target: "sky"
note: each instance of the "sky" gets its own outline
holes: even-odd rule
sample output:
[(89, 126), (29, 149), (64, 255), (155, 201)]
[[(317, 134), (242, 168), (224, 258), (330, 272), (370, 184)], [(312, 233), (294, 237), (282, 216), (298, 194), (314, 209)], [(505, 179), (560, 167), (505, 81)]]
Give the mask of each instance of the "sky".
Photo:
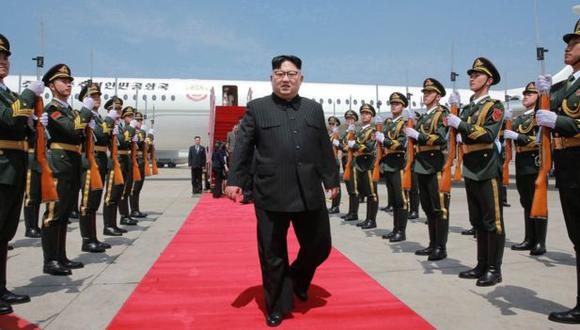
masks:
[[(499, 89), (521, 87), (538, 76), (540, 69), (535, 57), (536, 37), (533, 0), (442, 1), (410, 0), (373, 1), (311, 0), (276, 1), (268, 0), (211, 1), (89, 0), (66, 1), (62, 0), (3, 0), (0, 30), (11, 41), (11, 74), (35, 74), (35, 65), (31, 59), (41, 52), (40, 27), (43, 21), (45, 69), (57, 63), (67, 63), (77, 76), (93, 76), (116, 77), (257, 80), (268, 80), (271, 69), (271, 57), (281, 54), (293, 54), (302, 58), (305, 81), (331, 83), (398, 85), (420, 86), (426, 77), (433, 77), (448, 85), (452, 62), (459, 75), (457, 87), (467, 87), (466, 71), (478, 56), (488, 57), (503, 75)], [(578, 17), (570, 8), (578, 2), (563, 0), (537, 0), (540, 44), (549, 50), (545, 63), (547, 73), (557, 73), (563, 66), (564, 43), (561, 36), (572, 31)]]

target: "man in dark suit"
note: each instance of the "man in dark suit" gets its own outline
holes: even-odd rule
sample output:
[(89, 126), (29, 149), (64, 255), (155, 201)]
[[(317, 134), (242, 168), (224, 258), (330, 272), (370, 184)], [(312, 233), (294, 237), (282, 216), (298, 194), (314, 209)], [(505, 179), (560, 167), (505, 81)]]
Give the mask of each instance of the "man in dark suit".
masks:
[(204, 147), (200, 145), (201, 139), (198, 135), (194, 139), (194, 145), (189, 148), (188, 165), (191, 169), (192, 185), (192, 194), (201, 193), (202, 191), (202, 172), (206, 164), (206, 152)]
[[(291, 312), (293, 307), (293, 292), (302, 302), (308, 299), (307, 292), (316, 269), (330, 255), (331, 241), (329, 219), (325, 203), (323, 183), (331, 199), (335, 197), (339, 188), (339, 177), (330, 141), (327, 133), (322, 107), (317, 103), (297, 95), (303, 79), (301, 72), (301, 60), (294, 56), (282, 55), (273, 58), (271, 81), (274, 94), (249, 102), (239, 130), (232, 165), (228, 179), (227, 196), (235, 200), (242, 194), (242, 189), (250, 179), (251, 163), (255, 161), (254, 182), (254, 202), (258, 225), (258, 244), (267, 312), (267, 326), (278, 326), (285, 315)], [(300, 250), (295, 261), (289, 266), (286, 242), (286, 236), (291, 221), (300, 245)]]

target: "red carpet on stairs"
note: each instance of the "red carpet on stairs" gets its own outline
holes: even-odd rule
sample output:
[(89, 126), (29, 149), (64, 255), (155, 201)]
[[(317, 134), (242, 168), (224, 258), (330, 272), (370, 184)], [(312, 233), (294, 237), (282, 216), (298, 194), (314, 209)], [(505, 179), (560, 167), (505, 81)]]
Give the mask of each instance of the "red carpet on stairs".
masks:
[[(256, 239), (256, 223), (253, 205), (236, 204), (226, 198), (214, 199), (206, 193), (189, 215), (181, 229), (146, 275), (109, 325), (109, 329), (254, 329), (265, 328), (264, 307)], [(432, 329), (431, 325), (386, 290), (357, 266), (334, 248), (329, 258), (318, 270), (309, 293), (309, 302), (295, 301), (295, 310), (290, 318), (285, 320), (279, 328), (284, 329)], [(292, 231), (289, 235), (291, 259), (297, 254), (298, 244)]]

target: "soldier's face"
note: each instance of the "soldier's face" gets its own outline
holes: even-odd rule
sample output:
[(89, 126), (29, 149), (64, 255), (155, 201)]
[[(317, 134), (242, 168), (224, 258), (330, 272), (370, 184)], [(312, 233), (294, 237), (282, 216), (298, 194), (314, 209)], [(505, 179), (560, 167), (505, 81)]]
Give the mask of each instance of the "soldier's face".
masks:
[(9, 75), (10, 65), (9, 55), (3, 52), (0, 52), (0, 79), (3, 79)]
[(373, 117), (371, 113), (365, 111), (361, 113), (361, 120), (363, 124), (367, 124), (370, 123)]
[(424, 93), (423, 91), (423, 102), (426, 106), (430, 108), (431, 107), (436, 103), (434, 102), (439, 102), (440, 98), (440, 96), (437, 92), (428, 90), (427, 89)]
[(487, 86), (488, 87), (492, 84), (492, 80), (490, 77), (483, 73), (479, 72), (475, 71), (477, 72), (472, 72), (469, 77), (470, 89), (471, 90), (475, 92), (478, 91)]
[(276, 95), (281, 98), (289, 101), (298, 95), (299, 88), (303, 80), (303, 77), (300, 71), (291, 61), (286, 61), (282, 63), (280, 68), (274, 70), (271, 76), (271, 81), (273, 90)]
[(400, 103), (396, 102), (395, 103), (391, 103), (391, 110), (393, 117), (398, 117), (401, 113), (404, 108), (404, 105)]
[(346, 119), (346, 122), (347, 126), (350, 125), (354, 124), (355, 122), (354, 118), (349, 117), (349, 118)]
[(580, 60), (580, 36), (579, 36), (572, 38), (568, 43), (565, 50), (564, 60), (565, 64), (570, 65), (576, 65)]
[(533, 108), (537, 100), (538, 96), (538, 94), (536, 93), (527, 93), (523, 95), (522, 105), (527, 109)]
[(98, 109), (101, 105), (101, 96), (98, 94), (95, 94), (91, 95), (92, 100), (93, 98), (94, 104), (94, 109)]
[(64, 78), (66, 79), (56, 79), (52, 82), (51, 82), (49, 86), (52, 92), (62, 97), (68, 97), (71, 95), (72, 85), (72, 80), (68, 79)]
[(126, 116), (123, 118), (125, 123), (126, 124), (130, 124), (130, 122), (135, 118), (132, 115), (130, 116)]

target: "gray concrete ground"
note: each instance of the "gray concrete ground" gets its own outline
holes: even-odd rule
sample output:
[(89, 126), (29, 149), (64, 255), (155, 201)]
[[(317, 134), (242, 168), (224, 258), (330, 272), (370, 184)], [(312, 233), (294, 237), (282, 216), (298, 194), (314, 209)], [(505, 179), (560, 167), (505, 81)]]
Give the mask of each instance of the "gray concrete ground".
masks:
[[(507, 237), (503, 269), (503, 283), (491, 288), (476, 287), (474, 280), (458, 279), (457, 273), (475, 265), (475, 242), (473, 238), (460, 235), (460, 231), (468, 226), (464, 187), (454, 187), (452, 194), (448, 259), (437, 262), (428, 262), (426, 258), (415, 256), (414, 251), (427, 243), (427, 228), (423, 212), (420, 219), (410, 221), (407, 230), (407, 242), (389, 243), (379, 237), (393, 228), (391, 214), (379, 211), (378, 229), (364, 231), (336, 217), (331, 218), (333, 245), (387, 289), (436, 327), (442, 329), (562, 329), (574, 327), (551, 322), (546, 319), (549, 311), (566, 309), (574, 306), (576, 297), (574, 256), (561, 213), (557, 191), (549, 191), (550, 219), (547, 242), (549, 252), (543, 257), (531, 257), (525, 252), (511, 251), (508, 246), (523, 239), (523, 213), (513, 181), (507, 195), (512, 207), (504, 209)], [(188, 168), (161, 169), (160, 175), (147, 180), (142, 193), (142, 210), (151, 214), (121, 238), (104, 238), (114, 246), (105, 254), (89, 254), (80, 251), (81, 240), (76, 220), (70, 227), (67, 245), (69, 258), (82, 261), (86, 265), (84, 269), (74, 270), (72, 277), (55, 277), (42, 274), (42, 253), (39, 240), (23, 238), (24, 226), (20, 226), (13, 243), (16, 248), (9, 252), (8, 286), (16, 292), (30, 294), (33, 302), (14, 306), (15, 313), (45, 329), (104, 329), (180, 227), (198, 198), (192, 197)], [(381, 206), (385, 206), (386, 188), (382, 183), (379, 188)], [(343, 185), (343, 200), (341, 210), (346, 211), (347, 196)], [(362, 204), (358, 215), (364, 216), (366, 207)]]

